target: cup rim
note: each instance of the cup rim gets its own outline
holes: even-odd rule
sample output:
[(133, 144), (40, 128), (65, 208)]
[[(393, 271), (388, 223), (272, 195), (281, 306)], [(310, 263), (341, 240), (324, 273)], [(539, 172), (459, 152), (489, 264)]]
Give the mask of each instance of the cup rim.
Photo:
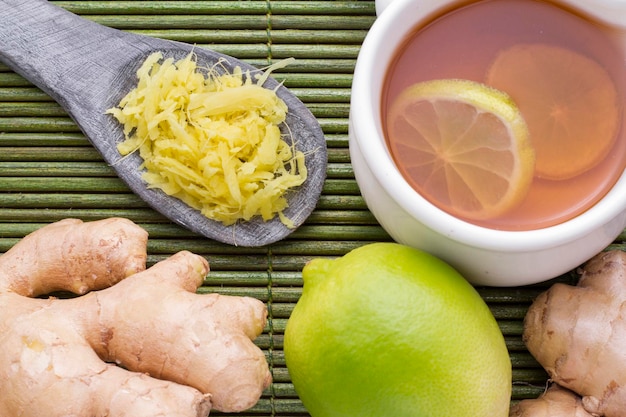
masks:
[[(398, 44), (412, 28), (442, 8), (449, 7), (455, 0), (446, 1), (436, 0), (418, 2), (413, 0), (394, 0), (377, 19), (371, 27), (360, 49), (353, 76), (350, 117), (354, 135), (366, 164), (386, 191), (402, 209), (431, 230), (458, 242), (478, 248), (508, 252), (535, 251), (559, 246), (583, 237), (613, 221), (622, 213), (626, 213), (626, 169), (614, 185), (600, 201), (586, 211), (563, 223), (538, 229), (515, 231), (493, 229), (468, 223), (449, 214), (435, 206), (413, 189), (396, 167), (386, 147), (380, 119), (380, 99), (384, 72), (396, 49), (389, 46)], [(412, 23), (398, 24), (400, 16), (419, 14), (423, 17)], [(563, 0), (568, 4), (576, 3), (572, 0)], [(606, 4), (607, 0), (594, 0)], [(375, 71), (383, 65), (383, 71)]]

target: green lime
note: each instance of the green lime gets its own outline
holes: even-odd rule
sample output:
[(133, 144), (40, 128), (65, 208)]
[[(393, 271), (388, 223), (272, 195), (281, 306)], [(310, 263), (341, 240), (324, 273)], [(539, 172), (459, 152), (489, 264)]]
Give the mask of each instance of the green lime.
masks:
[(313, 417), (413, 416), (418, 417), (508, 417), (511, 391), (511, 363), (503, 337), (495, 319), (477, 291), (450, 266), (427, 253), (395, 243), (375, 243), (363, 246), (337, 259), (316, 259), (307, 264), (303, 271), (304, 286), (302, 295), (287, 324), (284, 345), (287, 366), (296, 390), (306, 408)]

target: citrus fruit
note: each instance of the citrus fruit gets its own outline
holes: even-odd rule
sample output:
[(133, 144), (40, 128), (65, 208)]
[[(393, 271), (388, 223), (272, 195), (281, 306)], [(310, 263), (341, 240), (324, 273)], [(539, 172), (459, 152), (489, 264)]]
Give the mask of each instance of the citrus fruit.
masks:
[(373, 243), (360, 247), (337, 259), (314, 258), (303, 270), (304, 287), (302, 295), (288, 321), (285, 334), (284, 349), (287, 367), (296, 390), (306, 408), (313, 417), (365, 417), (369, 416), (420, 417), (507, 417), (511, 391), (511, 364), (503, 337), (491, 312), (474, 288), (450, 266), (425, 252), (395, 243)]
[(605, 157), (614, 143), (620, 122), (618, 95), (614, 83), (606, 70), (592, 59), (573, 51), (561, 47), (543, 44), (521, 44), (506, 49), (498, 55), (488, 71), (486, 83), (509, 94), (517, 104), (528, 125), (531, 141), (536, 153), (536, 176), (557, 180), (571, 178), (593, 167)]
[(388, 142), (397, 166), (410, 184), (424, 197), (442, 209), (454, 215), (472, 220), (484, 220), (499, 216), (518, 206), (527, 194), (534, 174), (534, 154), (523, 117), (508, 95), (483, 84), (467, 80), (445, 79), (418, 83), (403, 90), (393, 102), (388, 112), (387, 123)]

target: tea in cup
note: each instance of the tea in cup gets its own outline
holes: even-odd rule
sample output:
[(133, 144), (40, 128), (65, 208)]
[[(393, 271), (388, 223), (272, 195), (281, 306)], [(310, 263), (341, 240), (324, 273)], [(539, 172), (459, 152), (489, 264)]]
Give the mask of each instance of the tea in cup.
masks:
[[(373, 25), (361, 49), (354, 75), (350, 120), (350, 149), (356, 178), (370, 210), (395, 240), (431, 252), (452, 264), (473, 283), (485, 285), (520, 285), (543, 281), (569, 271), (607, 246), (624, 229), (626, 180), (623, 175), (626, 156), (626, 140), (622, 127), (626, 73), (623, 61), (626, 29), (616, 16), (626, 14), (626, 6), (616, 2), (584, 1), (484, 0), (475, 2), (394, 0)], [(519, 127), (512, 114), (522, 120)]]

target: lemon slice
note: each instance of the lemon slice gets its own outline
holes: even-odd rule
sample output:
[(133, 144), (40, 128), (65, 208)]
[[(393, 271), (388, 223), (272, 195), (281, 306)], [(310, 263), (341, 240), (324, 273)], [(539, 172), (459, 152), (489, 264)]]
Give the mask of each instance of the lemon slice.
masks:
[(410, 184), (423, 196), (437, 206), (453, 215), (471, 220), (485, 220), (499, 216), (518, 206), (526, 196), (534, 174), (534, 154), (525, 121), (511, 98), (503, 92), (479, 83), (467, 80), (445, 79), (418, 83), (402, 91), (389, 108), (386, 123), (389, 147), (399, 169)]
[(511, 95), (525, 117), (536, 154), (536, 173), (539, 177), (555, 180), (571, 178), (595, 166), (608, 154), (615, 141), (620, 124), (620, 112), (616, 87), (608, 72), (597, 62), (581, 54), (561, 47), (543, 44), (520, 44), (507, 49), (499, 54), (488, 71), (486, 83)]

